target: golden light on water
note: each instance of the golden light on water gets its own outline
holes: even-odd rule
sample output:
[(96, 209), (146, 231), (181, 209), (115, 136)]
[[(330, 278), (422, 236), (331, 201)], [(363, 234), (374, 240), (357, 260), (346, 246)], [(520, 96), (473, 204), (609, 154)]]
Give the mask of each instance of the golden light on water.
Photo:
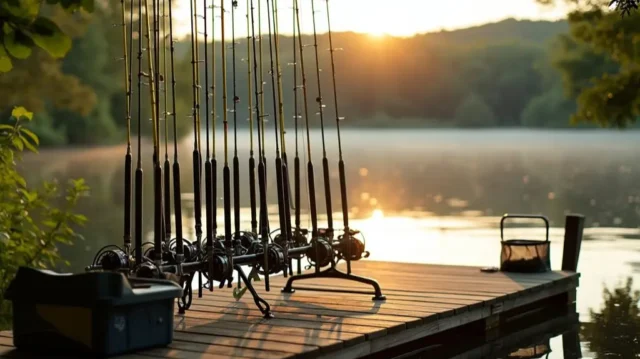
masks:
[(371, 219), (375, 220), (379, 220), (384, 218), (384, 213), (382, 209), (377, 209), (372, 212)]

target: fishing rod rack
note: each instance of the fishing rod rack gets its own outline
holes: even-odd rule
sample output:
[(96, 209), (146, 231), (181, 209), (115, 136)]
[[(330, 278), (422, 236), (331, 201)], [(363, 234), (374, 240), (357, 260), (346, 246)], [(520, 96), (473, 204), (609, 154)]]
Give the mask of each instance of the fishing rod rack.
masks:
[[(300, 24), (298, 0), (293, 0), (293, 82), (295, 137), (294, 182), (290, 181), (286, 149), (282, 74), (280, 68), (277, 0), (246, 0), (248, 99), (247, 114), (250, 122), (249, 195), (251, 202), (251, 230), (240, 230), (240, 194), (240, 175), (237, 145), (237, 121), (240, 99), (237, 92), (236, 17), (238, 0), (215, 0), (208, 6), (206, 0), (199, 15), (196, 0), (190, 0), (192, 85), (193, 164), (195, 236), (188, 240), (183, 233), (180, 165), (178, 156), (173, 24), (173, 0), (141, 0), (128, 2), (121, 0), (123, 45), (126, 95), (127, 146), (125, 171), (124, 246), (108, 245), (99, 250), (86, 270), (119, 272), (129, 277), (175, 280), (183, 289), (182, 298), (177, 302), (181, 314), (191, 307), (194, 287), (202, 298), (203, 291), (234, 287), (234, 271), (238, 280), (233, 293), (237, 299), (249, 290), (257, 307), (267, 319), (273, 316), (270, 305), (255, 291), (254, 282), (263, 280), (266, 292), (271, 290), (270, 276), (282, 274), (288, 280), (282, 292), (293, 293), (296, 289), (373, 295), (373, 300), (386, 300), (376, 280), (353, 275), (351, 263), (369, 257), (362, 234), (349, 226), (345, 167), (342, 152), (335, 67), (329, 12), (329, 1), (325, 0), (330, 45), (335, 113), (339, 151), (339, 173), (344, 230), (335, 229), (333, 225), (329, 165), (325, 148), (324, 107), (320, 77), (315, 6), (311, 0), (317, 83), (317, 102), (322, 134), (323, 172), (328, 228), (319, 229), (317, 216), (314, 171), (309, 130), (309, 99)], [(142, 84), (148, 85), (153, 136), (153, 184), (154, 218), (153, 241), (143, 241), (143, 177), (141, 152), (142, 116)], [(275, 174), (277, 187), (279, 229), (270, 230), (267, 196), (267, 166), (264, 118), (269, 116), (275, 118)], [(301, 228), (301, 167), (298, 144), (299, 123), (303, 118), (306, 130), (307, 182), (309, 195), (310, 229)], [(137, 164), (134, 175), (131, 136), (133, 109), (133, 71), (134, 13), (137, 13), (138, 76), (137, 87)], [(314, 278), (331, 278), (355, 281), (372, 287), (372, 291), (350, 290), (318, 286), (294, 287), (293, 283)], [(221, 91), (223, 100), (224, 148), (221, 172), (216, 157), (216, 103), (214, 99)], [(208, 51), (208, 22), (221, 29), (222, 91), (216, 89), (216, 38)], [(263, 64), (263, 43), (267, 44), (273, 108), (268, 115)], [(220, 181), (222, 186), (224, 228), (221, 235), (217, 234), (217, 185)], [(227, 47), (232, 49), (232, 92), (227, 84)], [(204, 97), (206, 151), (202, 150), (201, 97)], [(173, 119), (173, 165), (169, 157), (169, 118)], [(227, 44), (225, 20), (231, 12), (231, 45)], [(161, 120), (164, 120), (164, 163), (161, 163)], [(229, 147), (229, 116), (233, 121), (233, 151)], [(171, 200), (174, 204), (175, 234), (171, 233)], [(266, 11), (268, 35), (262, 33), (262, 15)], [(204, 35), (204, 61), (200, 60), (200, 35)], [(257, 151), (254, 156), (254, 127), (257, 127)], [(346, 262), (346, 272), (337, 269), (341, 261)], [(302, 262), (305, 258), (309, 262), (303, 274)], [(198, 30), (199, 19), (204, 21), (203, 31)], [(203, 66), (205, 74), (202, 87), (200, 71)], [(232, 97), (232, 107), (228, 107), (227, 98)], [(209, 68), (214, 81), (210, 86)], [(202, 221), (204, 188), (204, 226)], [(294, 275), (293, 260), (298, 263)], [(230, 162), (229, 152), (234, 152)]]

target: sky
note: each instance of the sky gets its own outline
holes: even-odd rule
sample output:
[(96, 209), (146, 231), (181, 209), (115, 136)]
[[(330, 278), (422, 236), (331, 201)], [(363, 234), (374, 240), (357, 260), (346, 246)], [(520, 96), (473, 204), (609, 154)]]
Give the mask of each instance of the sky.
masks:
[[(329, 0), (332, 31), (351, 31), (369, 34), (373, 36), (389, 35), (394, 36), (411, 36), (415, 34), (443, 30), (452, 30), (501, 20), (512, 17), (519, 19), (558, 19), (564, 17), (566, 11), (559, 7), (551, 8), (536, 4), (534, 0)], [(290, 34), (293, 29), (293, 0), (278, 0), (278, 9), (279, 29), (281, 33)], [(176, 32), (186, 35), (190, 30), (189, 1), (184, 0), (174, 1), (177, 7), (174, 13)], [(247, 0), (239, 0), (236, 10), (236, 37), (245, 37), (247, 33)], [(313, 32), (311, 0), (298, 0), (300, 8), (301, 26), (303, 34)], [(327, 31), (326, 0), (315, 0), (316, 27), (319, 34)], [(225, 28), (227, 40), (231, 35), (231, 0), (225, 0)], [(220, 21), (220, 0), (214, 0), (215, 4), (216, 40), (221, 38)], [(263, 19), (262, 29), (267, 30), (266, 0), (261, 0)], [(198, 13), (202, 15), (204, 8), (204, 0), (198, 0)], [(211, 34), (211, 9), (208, 9), (209, 38)], [(200, 32), (205, 21), (200, 19)], [(207, 6), (211, 6), (211, 0), (207, 0)], [(253, 0), (256, 8), (258, 0)]]

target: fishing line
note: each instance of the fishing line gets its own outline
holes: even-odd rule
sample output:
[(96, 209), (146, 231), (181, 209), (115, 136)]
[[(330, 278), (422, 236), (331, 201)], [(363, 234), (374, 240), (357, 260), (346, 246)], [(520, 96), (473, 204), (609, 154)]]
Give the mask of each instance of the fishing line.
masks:
[[(294, 6), (296, 14), (296, 21), (298, 33), (298, 49), (300, 53), (300, 68), (302, 80), (304, 111), (307, 144), (307, 154), (308, 158), (307, 169), (308, 184), (309, 200), (309, 204), (311, 216), (312, 236), (312, 242), (315, 249), (316, 258), (319, 258), (318, 231), (316, 202), (315, 191), (315, 186), (314, 171), (311, 152), (311, 142), (310, 133), (308, 100), (306, 76), (304, 61), (304, 55), (301, 32), (298, 0), (294, 0)], [(320, 266), (315, 266), (315, 272), (319, 274)]]
[(248, 110), (249, 124), (250, 146), (249, 171), (250, 196), (251, 218), (251, 232), (255, 234), (258, 233), (258, 224), (256, 216), (257, 208), (256, 198), (255, 177), (254, 141), (253, 103), (252, 74), (252, 49), (251, 45), (254, 40), (254, 38), (251, 33), (251, 22), (252, 18), (250, 18), (251, 6), (250, 1), (247, 0), (247, 13), (246, 17), (247, 21), (247, 47), (248, 93)]
[[(264, 143), (262, 136), (264, 124), (262, 120), (263, 101), (261, 101), (263, 90), (262, 72), (260, 64), (260, 71), (258, 71), (258, 57), (256, 47), (255, 25), (254, 6), (253, 0), (249, 0), (251, 11), (251, 29), (253, 53), (253, 63), (254, 69), (253, 73), (255, 85), (255, 109), (257, 122), (259, 163), (258, 168), (259, 191), (260, 209), (260, 234), (263, 250), (263, 266), (265, 274), (264, 278), (265, 282), (265, 290), (270, 291), (269, 269), (268, 244), (269, 235), (267, 218), (268, 214), (266, 194), (266, 181), (265, 158), (262, 154), (264, 153), (263, 145)], [(258, 22), (260, 22), (260, 6), (258, 6)], [(260, 49), (260, 61), (262, 60)]]
[(326, 151), (324, 127), (324, 107), (322, 95), (320, 70), (316, 25), (316, 13), (314, 1), (311, 1), (312, 15), (314, 47), (316, 67), (317, 85), (318, 95), (316, 99), (318, 106), (321, 125), (322, 146), (323, 158), (323, 169), (327, 218), (328, 227), (327, 230), (329, 237), (333, 236), (333, 229), (332, 206), (328, 160), (326, 156)]

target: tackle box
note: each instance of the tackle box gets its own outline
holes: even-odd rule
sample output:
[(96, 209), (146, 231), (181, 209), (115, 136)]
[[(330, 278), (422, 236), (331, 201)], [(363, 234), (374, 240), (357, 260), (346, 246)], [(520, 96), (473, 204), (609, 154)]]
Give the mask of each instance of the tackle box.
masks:
[(106, 357), (151, 347), (165, 346), (172, 341), (174, 298), (182, 296), (182, 288), (174, 282), (161, 280), (137, 279), (128, 279), (123, 274), (111, 272), (100, 272), (77, 274), (59, 274), (50, 271), (21, 267), (6, 293), (6, 298), (13, 302), (13, 329), (14, 345), (20, 350), (57, 355)]

